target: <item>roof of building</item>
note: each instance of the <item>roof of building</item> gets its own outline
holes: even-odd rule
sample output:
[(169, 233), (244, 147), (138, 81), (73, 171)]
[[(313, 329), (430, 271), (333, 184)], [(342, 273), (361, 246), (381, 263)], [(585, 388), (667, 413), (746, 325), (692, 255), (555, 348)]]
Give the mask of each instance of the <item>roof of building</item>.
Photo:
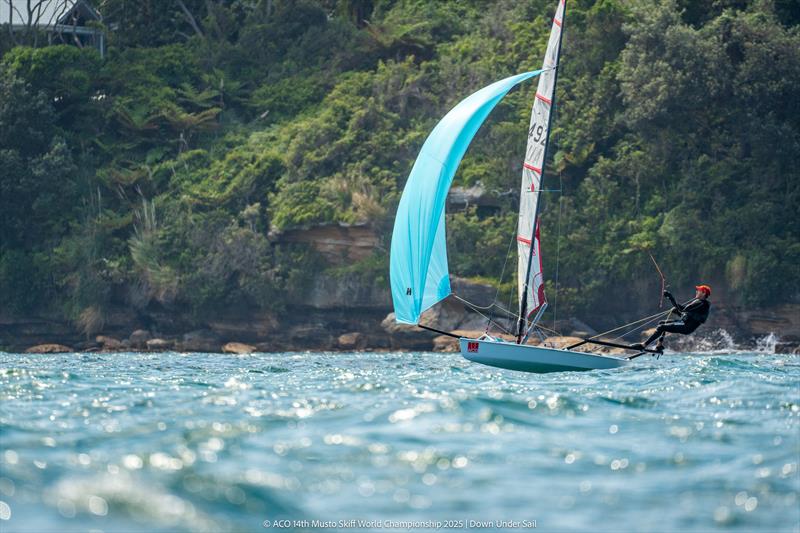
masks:
[[(73, 25), (75, 21), (94, 20), (102, 20), (100, 14), (85, 0), (36, 0), (32, 2), (28, 0), (0, 0), (0, 24), (6, 24), (10, 23), (14, 26), (27, 26), (29, 22), (34, 26), (44, 28), (60, 25)], [(29, 2), (32, 12), (28, 12)]]

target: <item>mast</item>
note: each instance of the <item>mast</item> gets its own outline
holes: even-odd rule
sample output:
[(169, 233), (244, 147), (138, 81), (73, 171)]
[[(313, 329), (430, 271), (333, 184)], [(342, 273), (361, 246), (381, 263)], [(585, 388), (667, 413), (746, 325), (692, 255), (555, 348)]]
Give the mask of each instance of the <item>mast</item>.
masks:
[[(550, 135), (556, 103), (556, 93), (561, 51), (566, 13), (566, 0), (558, 0), (563, 6), (561, 21), (559, 25), (560, 29), (554, 76), (553, 88), (546, 136), (540, 173), (539, 187), (536, 193), (537, 197), (533, 219), (533, 228), (530, 240), (527, 269), (520, 307), (520, 314), (518, 322), (517, 343), (521, 343), (525, 332), (527, 321), (527, 297), (530, 280), (531, 269), (538, 230), (538, 214), (540, 210), (541, 191), (544, 181)], [(558, 6), (553, 20), (555, 25), (558, 15)]]

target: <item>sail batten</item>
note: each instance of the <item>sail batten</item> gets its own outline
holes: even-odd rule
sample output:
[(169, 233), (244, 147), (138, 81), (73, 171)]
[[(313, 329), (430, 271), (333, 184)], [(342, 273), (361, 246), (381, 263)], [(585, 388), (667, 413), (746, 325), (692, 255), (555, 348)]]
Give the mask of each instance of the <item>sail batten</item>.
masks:
[(526, 152), (523, 164), (518, 225), (517, 237), (518, 261), (518, 293), (520, 324), (519, 333), (521, 338), (524, 325), (530, 317), (546, 303), (542, 267), (538, 216), (541, 188), (546, 160), (557, 74), (557, 69), (560, 52), (562, 29), (565, 12), (565, 0), (560, 0), (554, 17), (547, 48), (543, 62), (543, 72), (539, 80), (532, 107)]
[(447, 194), (458, 166), (473, 137), (490, 112), (509, 90), (519, 83), (541, 74), (542, 69), (509, 77), (487, 86), (463, 100), (442, 118), (425, 141), (408, 178), (399, 204), (392, 237), (390, 267), (391, 289), (396, 321), (416, 325), (422, 312), (448, 296), (450, 292), (445, 229), (445, 207)]

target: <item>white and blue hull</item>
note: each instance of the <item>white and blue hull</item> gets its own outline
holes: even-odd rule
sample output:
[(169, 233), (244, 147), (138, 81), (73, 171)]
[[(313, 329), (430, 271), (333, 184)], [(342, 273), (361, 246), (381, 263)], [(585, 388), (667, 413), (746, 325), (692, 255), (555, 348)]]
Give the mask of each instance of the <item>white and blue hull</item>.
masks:
[(626, 365), (631, 361), (619, 357), (528, 345), (521, 345), (500, 340), (460, 338), (461, 353), (467, 359), (474, 362), (501, 368), (528, 372), (539, 373), (571, 371), (583, 371), (614, 368)]

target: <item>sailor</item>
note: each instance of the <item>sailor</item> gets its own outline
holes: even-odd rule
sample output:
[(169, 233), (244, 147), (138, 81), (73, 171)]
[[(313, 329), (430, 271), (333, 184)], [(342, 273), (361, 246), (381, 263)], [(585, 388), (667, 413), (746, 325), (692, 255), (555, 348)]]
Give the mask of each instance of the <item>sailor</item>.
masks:
[(687, 335), (692, 333), (707, 320), (710, 309), (710, 303), (708, 299), (711, 293), (711, 288), (705, 284), (696, 286), (696, 293), (693, 299), (683, 304), (678, 304), (669, 291), (664, 291), (664, 296), (668, 298), (674, 306), (672, 312), (681, 314), (679, 320), (661, 321), (653, 334), (642, 344), (634, 344), (633, 347), (637, 349), (644, 349), (658, 338), (655, 350), (659, 352), (663, 351), (663, 340), (666, 332)]

